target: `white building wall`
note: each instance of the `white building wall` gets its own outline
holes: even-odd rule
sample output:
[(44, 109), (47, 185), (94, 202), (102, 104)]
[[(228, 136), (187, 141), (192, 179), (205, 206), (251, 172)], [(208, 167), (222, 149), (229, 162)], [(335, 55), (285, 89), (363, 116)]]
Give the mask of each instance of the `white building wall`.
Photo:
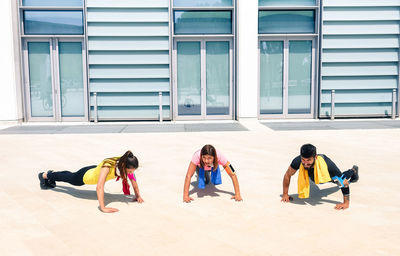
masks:
[(18, 48), (18, 44), (14, 45), (13, 28), (13, 19), (12, 15), (15, 10), (12, 6), (12, 0), (4, 1), (0, 1), (0, 28), (2, 40), (0, 40), (0, 111), (0, 121), (15, 121), (19, 119), (18, 117), (21, 113), (18, 112), (17, 83), (15, 74), (14, 47)]
[(237, 7), (238, 13), (238, 19), (237, 23), (238, 27), (238, 69), (238, 117), (240, 118), (257, 117), (258, 95), (258, 0), (240, 0)]

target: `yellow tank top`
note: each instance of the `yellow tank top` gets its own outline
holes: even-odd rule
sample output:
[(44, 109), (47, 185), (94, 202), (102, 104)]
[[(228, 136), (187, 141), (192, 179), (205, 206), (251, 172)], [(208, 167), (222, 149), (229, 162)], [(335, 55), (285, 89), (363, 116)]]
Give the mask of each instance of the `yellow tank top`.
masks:
[(101, 170), (102, 167), (107, 167), (111, 168), (106, 178), (106, 181), (116, 178), (115, 171), (116, 164), (120, 157), (111, 157), (113, 158), (109, 158), (105, 159), (98, 165), (94, 168), (88, 170), (84, 175), (83, 180), (84, 184), (97, 184)]

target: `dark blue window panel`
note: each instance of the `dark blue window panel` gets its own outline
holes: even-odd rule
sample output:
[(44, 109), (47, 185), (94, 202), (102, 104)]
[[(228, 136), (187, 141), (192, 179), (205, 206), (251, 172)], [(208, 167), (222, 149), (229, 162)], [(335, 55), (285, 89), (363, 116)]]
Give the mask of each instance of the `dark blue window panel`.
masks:
[(83, 15), (82, 11), (24, 11), (24, 31), (26, 35), (83, 35), (84, 30), (83, 25)]
[(195, 34), (232, 34), (232, 11), (174, 11), (174, 31), (176, 35)]
[(83, 8), (83, 0), (23, 0), (22, 3), (23, 6), (55, 6), (60, 7), (64, 6), (69, 7), (78, 7), (82, 6)]
[(281, 10), (277, 11), (259, 11), (259, 34), (276, 34), (299, 33), (315, 33), (315, 10), (285, 11)]

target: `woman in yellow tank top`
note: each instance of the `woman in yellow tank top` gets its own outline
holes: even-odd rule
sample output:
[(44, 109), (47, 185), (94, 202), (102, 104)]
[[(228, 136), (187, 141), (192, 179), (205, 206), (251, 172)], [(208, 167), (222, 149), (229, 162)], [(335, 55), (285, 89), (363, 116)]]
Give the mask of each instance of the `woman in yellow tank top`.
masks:
[(99, 165), (86, 166), (74, 173), (67, 171), (56, 172), (52, 171), (42, 172), (38, 174), (41, 189), (47, 189), (56, 187), (56, 181), (67, 182), (76, 186), (81, 186), (87, 184), (97, 184), (96, 191), (101, 211), (104, 212), (111, 213), (119, 210), (115, 208), (105, 207), (104, 202), (104, 185), (106, 181), (117, 178), (117, 180), (121, 178), (122, 180), (124, 194), (130, 195), (128, 179), (131, 181), (136, 198), (133, 200), (140, 203), (144, 202), (140, 195), (139, 190), (134, 173), (138, 166), (138, 160), (131, 151), (127, 151), (123, 156), (104, 159)]

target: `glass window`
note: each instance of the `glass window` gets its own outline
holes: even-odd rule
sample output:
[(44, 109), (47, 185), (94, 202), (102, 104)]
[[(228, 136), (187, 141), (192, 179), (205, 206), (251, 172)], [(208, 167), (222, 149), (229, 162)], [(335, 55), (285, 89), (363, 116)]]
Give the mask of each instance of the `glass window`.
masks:
[(52, 80), (51, 68), (50, 47), (50, 42), (29, 42), (28, 45), (29, 73), (29, 80), (31, 111), (31, 117), (53, 117), (53, 103)]
[(201, 115), (201, 47), (200, 42), (177, 42), (177, 65), (178, 107), (178, 115)]
[(283, 57), (284, 41), (261, 41), (260, 46), (260, 110), (260, 114), (283, 114)]
[(302, 41), (293, 40), (289, 42), (289, 69), (288, 92), (288, 114), (306, 114), (311, 113), (311, 85), (312, 63), (312, 40)]
[(315, 10), (307, 10), (305, 11), (259, 11), (259, 34), (266, 34), (270, 33), (272, 34), (276, 33), (280, 34), (293, 33), (315, 33)]
[(55, 34), (64, 35), (76, 34), (81, 35), (83, 34), (83, 16), (82, 11), (24, 11), (24, 31), (26, 35), (51, 35)]
[(316, 4), (316, 0), (259, 0), (259, 6), (315, 6)]
[(232, 34), (232, 15), (231, 11), (174, 11), (174, 28), (175, 34), (179, 35), (188, 34)]
[(174, 7), (210, 7), (219, 6), (217, 7), (224, 6), (233, 6), (232, 0), (204, 0), (200, 1), (196, 0), (174, 0)]
[(83, 0), (23, 0), (22, 3), (23, 6), (65, 6), (69, 7), (76, 6), (83, 6)]
[(59, 71), (61, 95), (61, 111), (63, 117), (84, 116), (84, 97), (83, 74), (82, 47), (82, 42), (59, 42)]
[(229, 42), (225, 41), (218, 41), (214, 42), (208, 41), (206, 44), (206, 93), (207, 115), (229, 115), (230, 85), (230, 67), (229, 46)]

